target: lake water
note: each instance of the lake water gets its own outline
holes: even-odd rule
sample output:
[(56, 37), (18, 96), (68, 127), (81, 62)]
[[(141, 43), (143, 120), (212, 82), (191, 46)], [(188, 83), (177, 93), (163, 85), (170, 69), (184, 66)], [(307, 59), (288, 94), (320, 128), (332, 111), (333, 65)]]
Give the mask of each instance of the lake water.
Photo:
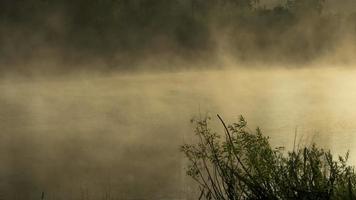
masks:
[(55, 78), (24, 78), (5, 76), (0, 80), (0, 199), (39, 199), (43, 190), (48, 199), (109, 199), (115, 197), (121, 199), (185, 199), (192, 189), (189, 178), (185, 176), (183, 155), (179, 151), (179, 145), (191, 141), (193, 127), (189, 120), (193, 117), (206, 114), (213, 117), (212, 123), (217, 131), (224, 130), (218, 124), (215, 115), (220, 113), (227, 122), (234, 122), (241, 113), (247, 120), (251, 127), (260, 126), (265, 134), (270, 135), (272, 145), (285, 146), (290, 149), (293, 143), (295, 128), (301, 144), (316, 142), (320, 145), (332, 149), (335, 153), (344, 154), (349, 149), (351, 154), (350, 163), (356, 164), (356, 150), (354, 137), (356, 133), (356, 71), (348, 69), (317, 68), (308, 70), (302, 69), (227, 70), (198, 72), (121, 74), (102, 75), (86, 74)]

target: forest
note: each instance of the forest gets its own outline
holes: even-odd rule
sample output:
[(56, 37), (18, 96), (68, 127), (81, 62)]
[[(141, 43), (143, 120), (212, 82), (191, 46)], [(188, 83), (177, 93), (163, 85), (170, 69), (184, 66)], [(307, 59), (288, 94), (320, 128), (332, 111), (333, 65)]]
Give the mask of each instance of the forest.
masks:
[(6, 0), (0, 2), (0, 40), (2, 44), (0, 51), (2, 65), (22, 65), (45, 59), (69, 65), (79, 65), (91, 63), (95, 60), (100, 60), (104, 69), (135, 70), (142, 64), (163, 69), (169, 69), (181, 63), (180, 68), (188, 63), (194, 65), (209, 63), (218, 64), (221, 60), (221, 54), (227, 55), (236, 63), (261, 64), (304, 64), (337, 54), (346, 44), (348, 48), (354, 48), (356, 25), (356, 13), (339, 13), (324, 11), (325, 0), (288, 0), (283, 3), (270, 7), (266, 7), (257, 0), (79, 0), (73, 1), (63, 0), (37, 0), (15, 1)]

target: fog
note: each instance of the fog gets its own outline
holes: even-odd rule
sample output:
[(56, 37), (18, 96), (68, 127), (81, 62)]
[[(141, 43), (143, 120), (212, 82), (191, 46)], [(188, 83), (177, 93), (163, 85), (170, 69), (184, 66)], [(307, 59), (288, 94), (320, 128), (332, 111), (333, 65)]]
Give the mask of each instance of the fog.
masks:
[(94, 75), (78, 75), (70, 77), (28, 79), (10, 77), (1, 80), (1, 141), (0, 154), (1, 158), (0, 175), (1, 194), (4, 199), (38, 199), (43, 190), (49, 199), (103, 199), (107, 198), (132, 199), (182, 199), (195, 197), (189, 196), (194, 190), (194, 186), (185, 175), (185, 162), (183, 156), (179, 151), (179, 145), (192, 141), (194, 134), (190, 119), (202, 115), (212, 115), (212, 125), (216, 131), (223, 131), (214, 116), (219, 113), (228, 122), (234, 122), (241, 113), (248, 121), (251, 129), (260, 126), (265, 134), (269, 135), (273, 145), (291, 148), (296, 127), (300, 144), (309, 144), (315, 142), (342, 155), (350, 149), (352, 163), (356, 163), (354, 145), (356, 109), (354, 105), (356, 98), (355, 70), (351, 69), (320, 68), (316, 69), (215, 70), (168, 73), (157, 73)]
[(219, 114), (229, 123), (234, 123), (241, 114), (246, 118), (252, 130), (258, 126), (271, 138), (272, 145), (285, 147), (291, 149), (295, 134), (299, 145), (317, 144), (343, 155), (350, 150), (350, 164), (356, 164), (355, 136), (356, 132), (356, 108), (353, 104), (356, 100), (355, 64), (356, 36), (356, 14), (353, 1), (293, 0), (289, 1), (215, 0), (101, 0), (52, 1), (42, 0), (12, 1), (2, 0), (0, 7), (0, 199), (19, 200), (40, 199), (43, 191), (45, 199), (76, 199), (83, 200), (106, 199), (195, 199), (196, 187), (185, 173), (186, 161), (179, 149), (180, 145), (194, 140), (192, 117), (211, 116), (211, 127), (218, 132), (224, 131), (215, 116)]
[(355, 61), (352, 53), (355, 49), (356, 17), (353, 3), (347, 0), (342, 1), (304, 0), (277, 1), (229, 0), (116, 0), (88, 0), (64, 1), (30, 0), (19, 2), (5, 0), (0, 2), (0, 74), (14, 73), (27, 76), (38, 74), (55, 76), (85, 71), (110, 72), (114, 71), (125, 72), (179, 71), (189, 69), (214, 69), (228, 66), (252, 68), (270, 66), (297, 67), (314, 66), (313, 63), (325, 62), (329, 65), (334, 63), (351, 65)]

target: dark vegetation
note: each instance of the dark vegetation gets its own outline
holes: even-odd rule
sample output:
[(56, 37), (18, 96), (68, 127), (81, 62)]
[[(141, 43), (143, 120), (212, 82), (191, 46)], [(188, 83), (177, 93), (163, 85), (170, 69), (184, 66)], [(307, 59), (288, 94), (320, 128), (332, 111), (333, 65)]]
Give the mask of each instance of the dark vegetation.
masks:
[(214, 61), (218, 56), (221, 49), (229, 53), (235, 59), (240, 62), (287, 63), (303, 63), (312, 61), (333, 51), (340, 42), (346, 38), (350, 40), (350, 44), (355, 41), (356, 19), (354, 14), (346, 15), (332, 14), (323, 10), (325, 0), (288, 0), (283, 4), (268, 8), (260, 4), (258, 0), (70, 0), (24, 0), (20, 1), (2, 0), (0, 4), (0, 41), (2, 45), (0, 52), (2, 64), (26, 63), (32, 60), (45, 60), (51, 58), (55, 58), (67, 64), (84, 61), (88, 62), (97, 59), (114, 68), (120, 66), (122, 70), (126, 67), (134, 67), (141, 61), (153, 60), (153, 65), (159, 65), (158, 60), (165, 60), (172, 65), (174, 60), (182, 60), (188, 63), (203, 60)]
[(198, 143), (193, 145), (187, 144), (183, 145), (181, 149), (185, 154), (189, 162), (187, 174), (194, 179), (201, 189), (200, 199), (230, 200), (241, 199), (294, 199), (299, 200), (356, 199), (356, 175), (353, 167), (347, 165), (348, 153), (343, 157), (334, 158), (330, 151), (319, 148), (315, 145), (307, 146), (302, 148), (294, 146), (293, 150), (288, 152), (284, 152), (282, 147), (274, 148), (270, 145), (268, 137), (264, 136), (259, 128), (254, 132), (248, 129), (246, 120), (241, 117), (238, 122), (228, 126), (226, 126), (223, 120), (218, 116), (225, 130), (224, 137), (210, 129), (208, 125), (208, 119), (195, 120), (196, 125), (195, 132), (198, 138)]

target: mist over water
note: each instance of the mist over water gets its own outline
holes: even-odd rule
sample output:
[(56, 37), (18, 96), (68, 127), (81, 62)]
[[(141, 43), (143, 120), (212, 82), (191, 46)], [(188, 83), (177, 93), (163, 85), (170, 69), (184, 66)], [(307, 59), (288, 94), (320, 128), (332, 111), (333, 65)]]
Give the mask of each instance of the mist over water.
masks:
[(269, 136), (273, 145), (291, 148), (296, 127), (302, 145), (316, 142), (320, 145), (331, 149), (338, 154), (343, 154), (350, 149), (352, 163), (356, 163), (354, 145), (356, 109), (354, 105), (356, 98), (355, 70), (338, 68), (294, 69), (277, 69), (252, 70), (244, 69), (209, 71), (191, 71), (172, 73), (149, 73), (125, 74), (64, 76), (57, 78), (43, 78), (31, 79), (10, 77), (1, 79), (0, 92), (0, 155), (2, 161), (0, 167), (0, 193), (4, 199), (39, 199), (41, 192), (45, 190), (47, 198), (58, 199), (93, 199), (108, 196), (124, 199), (138, 198), (153, 199), (185, 199), (193, 188), (184, 173), (185, 162), (183, 156), (179, 151), (179, 145), (191, 141), (194, 134), (190, 118), (208, 114), (213, 117), (212, 125), (218, 132), (223, 130), (215, 118), (215, 114), (221, 114), (227, 122), (234, 122), (241, 113), (248, 120), (251, 130), (260, 125), (263, 132)]
[(219, 113), (227, 123), (234, 123), (241, 114), (247, 119), (250, 129), (260, 126), (264, 134), (270, 136), (272, 145), (285, 146), (287, 150), (291, 150), (296, 132), (298, 145), (307, 145), (314, 142), (323, 147), (330, 148), (334, 154), (344, 154), (350, 149), (350, 164), (356, 164), (355, 136), (356, 132), (356, 84), (355, 80), (356, 20), (355, 3), (350, 0), (260, 0), (50, 0), (29, 0), (23, 1), (1, 0), (0, 8), (0, 199), (17, 200), (39, 200), (43, 191), (46, 200), (170, 199), (195, 199), (196, 187), (185, 173), (186, 161), (184, 155), (178, 150), (181, 144), (194, 141), (192, 118), (211, 116), (211, 128), (221, 133), (224, 129), (215, 117)]

